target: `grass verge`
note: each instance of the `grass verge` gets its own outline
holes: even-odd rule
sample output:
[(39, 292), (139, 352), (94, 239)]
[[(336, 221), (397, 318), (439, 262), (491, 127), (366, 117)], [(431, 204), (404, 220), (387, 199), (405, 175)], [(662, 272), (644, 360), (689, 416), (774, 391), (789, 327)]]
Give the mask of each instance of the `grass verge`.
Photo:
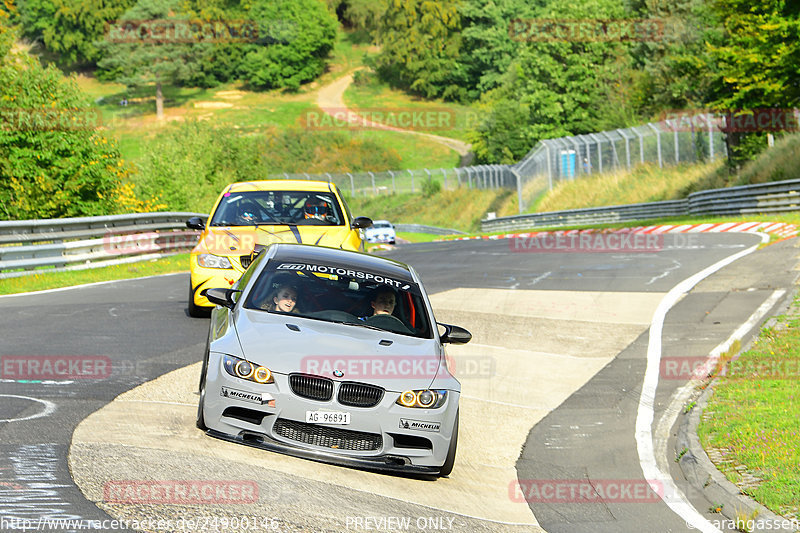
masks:
[(590, 177), (582, 177), (576, 180), (559, 182), (553, 189), (540, 197), (527, 211), (534, 212), (556, 211), (570, 209), (641, 203), (682, 198), (682, 192), (695, 183), (718, 171), (723, 165), (722, 160), (712, 163), (708, 163), (660, 168), (654, 165), (639, 165), (631, 171), (610, 172)]
[[(426, 100), (406, 93), (378, 80), (376, 75), (362, 71), (356, 75), (354, 83), (348, 88), (344, 95), (344, 101), (348, 108), (361, 113), (370, 120), (392, 126), (456, 139), (468, 142), (469, 133), (477, 121), (477, 114), (471, 107), (438, 100)], [(418, 121), (403, 125), (402, 121), (410, 121), (415, 113)]]
[(173, 255), (147, 261), (91, 269), (59, 272), (49, 272), (45, 270), (30, 275), (6, 279), (0, 279), (0, 294), (11, 294), (59, 288), (97, 282), (128, 279), (155, 275), (188, 271), (189, 265), (189, 253)]
[(485, 217), (486, 213), (493, 211), (499, 216), (514, 214), (513, 208), (517, 205), (514, 191), (506, 190), (485, 190), (461, 188), (453, 190), (444, 190), (427, 197), (417, 193), (402, 193), (370, 197), (348, 198), (347, 201), (354, 215), (370, 217), (374, 220), (383, 219), (388, 220), (394, 224), (399, 223), (419, 224), (454, 229), (465, 232), (478, 231), (480, 226), (480, 219)]
[(800, 440), (800, 311), (800, 296), (796, 295), (792, 307), (787, 315), (777, 317), (774, 325), (765, 325), (752, 347), (729, 364), (727, 375), (715, 382), (713, 395), (702, 416), (698, 432), (702, 444), (716, 459), (716, 465), (730, 481), (739, 485), (742, 491), (772, 510), (787, 517), (796, 519), (800, 514)]

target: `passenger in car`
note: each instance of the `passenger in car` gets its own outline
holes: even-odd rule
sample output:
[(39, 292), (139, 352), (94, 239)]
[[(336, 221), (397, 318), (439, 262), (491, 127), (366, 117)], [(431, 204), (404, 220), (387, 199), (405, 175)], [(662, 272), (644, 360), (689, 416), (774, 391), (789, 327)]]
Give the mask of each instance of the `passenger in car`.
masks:
[(287, 313), (296, 312), (296, 306), (298, 298), (298, 292), (296, 287), (289, 285), (281, 285), (275, 290), (270, 302), (268, 298), (266, 309), (270, 311), (277, 311)]

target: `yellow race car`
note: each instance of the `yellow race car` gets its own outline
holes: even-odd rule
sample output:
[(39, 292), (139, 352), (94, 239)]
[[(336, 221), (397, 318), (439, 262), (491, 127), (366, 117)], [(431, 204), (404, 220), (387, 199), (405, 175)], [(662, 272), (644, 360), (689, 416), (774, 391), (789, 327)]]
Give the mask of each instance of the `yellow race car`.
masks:
[(198, 216), (187, 220), (187, 228), (202, 230), (198, 245), (192, 250), (190, 262), (190, 283), (188, 310), (191, 317), (207, 316), (214, 305), (205, 297), (205, 291), (211, 288), (229, 288), (236, 283), (256, 256), (268, 245), (279, 242), (309, 244), (355, 251), (364, 251), (364, 244), (359, 230), (370, 226), (373, 222), (367, 217), (353, 218), (338, 188), (332, 182), (276, 180), (233, 183), (225, 188), (212, 209), (210, 218), (205, 222)]

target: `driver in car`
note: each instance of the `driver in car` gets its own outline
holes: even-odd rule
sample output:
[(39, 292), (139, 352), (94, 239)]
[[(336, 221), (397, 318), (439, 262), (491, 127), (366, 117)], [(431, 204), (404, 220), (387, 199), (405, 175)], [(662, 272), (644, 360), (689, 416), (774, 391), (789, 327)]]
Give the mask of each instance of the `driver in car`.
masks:
[(237, 222), (242, 225), (250, 225), (256, 223), (256, 214), (258, 210), (257, 206), (251, 202), (242, 202), (239, 207), (238, 212), (238, 218)]
[(309, 219), (326, 220), (328, 213), (328, 207), (326, 202), (321, 199), (312, 197), (307, 200), (304, 207), (304, 213), (305, 219)]
[(396, 297), (394, 291), (387, 287), (377, 290), (374, 297), (370, 303), (373, 310), (373, 316), (382, 314), (387, 315), (392, 315), (393, 312), (396, 305)]

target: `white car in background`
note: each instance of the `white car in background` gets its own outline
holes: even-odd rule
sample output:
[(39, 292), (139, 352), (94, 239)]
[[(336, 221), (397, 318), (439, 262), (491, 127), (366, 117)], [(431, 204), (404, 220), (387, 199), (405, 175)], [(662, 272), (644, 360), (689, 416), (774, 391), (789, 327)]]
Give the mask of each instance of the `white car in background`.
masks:
[(384, 243), (395, 244), (396, 240), (396, 234), (395, 229), (389, 221), (383, 220), (375, 220), (372, 225), (365, 230), (365, 238), (368, 243)]

